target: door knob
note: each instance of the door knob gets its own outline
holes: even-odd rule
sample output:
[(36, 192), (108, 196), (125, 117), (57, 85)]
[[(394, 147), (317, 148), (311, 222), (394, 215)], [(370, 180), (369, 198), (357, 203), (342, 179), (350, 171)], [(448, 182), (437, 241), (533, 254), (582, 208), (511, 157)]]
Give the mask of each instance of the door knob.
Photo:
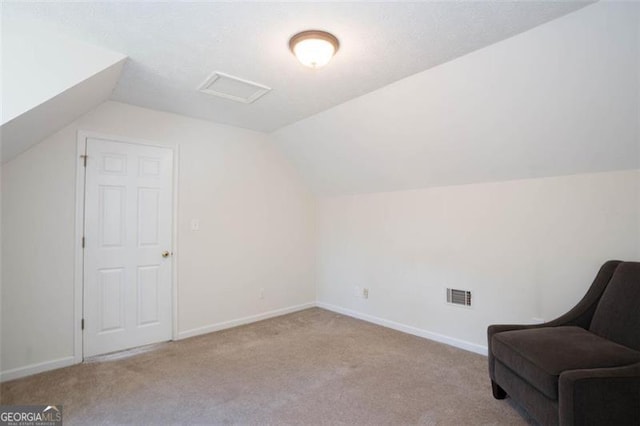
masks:
[(161, 255), (162, 255), (163, 258), (166, 258), (170, 256), (171, 254), (170, 252), (165, 250), (166, 251), (163, 251)]

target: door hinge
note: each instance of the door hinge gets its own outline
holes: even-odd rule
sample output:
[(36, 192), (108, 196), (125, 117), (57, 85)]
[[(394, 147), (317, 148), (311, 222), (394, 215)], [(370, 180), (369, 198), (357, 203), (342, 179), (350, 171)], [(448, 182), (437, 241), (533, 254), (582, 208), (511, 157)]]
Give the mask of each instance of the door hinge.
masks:
[(82, 248), (85, 248), (85, 238), (83, 235), (82, 240)]
[(81, 330), (84, 330), (85, 326), (85, 322), (84, 318), (82, 319), (81, 320)]
[(87, 164), (87, 160), (88, 156), (86, 155), (80, 155), (81, 159), (82, 157), (83, 163), (83, 165), (86, 169)]

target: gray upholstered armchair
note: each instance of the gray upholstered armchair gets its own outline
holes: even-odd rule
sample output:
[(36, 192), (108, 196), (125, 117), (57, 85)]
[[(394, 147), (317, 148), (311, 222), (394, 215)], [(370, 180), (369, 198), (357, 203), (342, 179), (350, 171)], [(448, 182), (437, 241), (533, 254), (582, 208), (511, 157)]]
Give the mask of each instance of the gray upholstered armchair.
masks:
[(489, 370), (494, 398), (502, 399), (509, 395), (522, 406), (542, 425), (640, 425), (640, 262), (609, 261), (603, 265), (584, 298), (568, 313), (550, 322), (537, 325), (493, 325), (488, 328)]

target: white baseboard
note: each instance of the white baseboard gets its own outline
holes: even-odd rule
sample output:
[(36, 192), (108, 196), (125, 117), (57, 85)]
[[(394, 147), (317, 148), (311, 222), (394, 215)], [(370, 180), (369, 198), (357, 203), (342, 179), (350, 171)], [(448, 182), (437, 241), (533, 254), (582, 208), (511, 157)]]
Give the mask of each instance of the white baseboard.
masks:
[[(209, 333), (255, 322), (295, 312), (314, 307), (318, 307), (393, 329), (442, 343), (486, 356), (487, 352), (487, 347), (414, 327), (389, 320), (362, 313), (323, 302), (311, 302), (280, 309), (274, 310), (259, 314), (188, 330), (178, 333), (177, 340)], [(73, 355), (55, 360), (38, 363), (0, 372), (0, 382), (16, 379), (51, 370), (69, 366), (77, 363)]]
[(218, 323), (179, 332), (177, 336), (177, 340), (183, 339), (222, 330), (259, 321), (287, 314), (314, 307), (316, 306), (315, 301), (303, 304), (289, 307), (270, 311), (264, 313)]
[(11, 380), (24, 377), (51, 370), (69, 366), (76, 363), (74, 356), (70, 356), (68, 357), (60, 358), (55, 360), (47, 361), (16, 368), (0, 372), (0, 382)]
[(366, 314), (323, 302), (316, 302), (316, 306), (325, 309), (369, 322), (386, 327), (427, 339), (432, 340), (452, 346), (472, 352), (487, 356), (488, 352), (487, 347), (459, 339), (447, 336), (404, 324)]

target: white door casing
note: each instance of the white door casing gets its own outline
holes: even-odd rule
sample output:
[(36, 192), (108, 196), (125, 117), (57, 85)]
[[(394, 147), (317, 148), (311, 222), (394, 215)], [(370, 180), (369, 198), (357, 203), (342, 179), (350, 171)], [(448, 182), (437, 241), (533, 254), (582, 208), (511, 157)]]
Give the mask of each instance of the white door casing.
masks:
[(172, 336), (172, 217), (173, 153), (171, 149), (88, 137), (86, 151), (87, 156), (85, 186), (84, 241), (84, 278), (83, 315), (84, 321), (83, 348), (84, 356), (88, 357), (158, 342), (170, 340)]

